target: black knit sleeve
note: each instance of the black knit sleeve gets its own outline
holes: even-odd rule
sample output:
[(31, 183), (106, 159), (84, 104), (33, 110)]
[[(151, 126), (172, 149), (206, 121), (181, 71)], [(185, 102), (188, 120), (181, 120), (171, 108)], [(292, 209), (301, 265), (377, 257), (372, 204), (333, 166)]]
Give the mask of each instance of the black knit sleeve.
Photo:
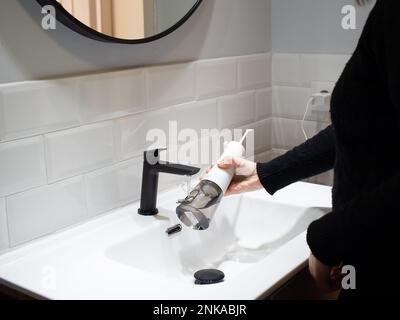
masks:
[[(347, 254), (353, 255), (360, 252), (368, 252), (371, 241), (383, 241), (382, 238), (389, 239), (395, 243), (398, 239), (397, 234), (400, 223), (400, 203), (399, 199), (400, 187), (400, 166), (399, 169), (373, 190), (360, 192), (358, 196), (350, 202), (311, 224), (308, 230), (307, 241), (314, 255), (324, 264), (333, 266), (340, 262)], [(400, 10), (400, 0), (386, 0), (378, 2), (384, 19), (383, 35), (385, 43), (385, 48), (374, 48), (378, 51), (382, 49), (385, 61), (381, 62), (384, 66), (385, 81), (391, 101), (397, 115), (398, 128), (400, 128), (400, 21), (398, 17)], [(382, 245), (379, 250), (384, 250), (386, 245)], [(400, 129), (397, 134), (400, 138)], [(395, 148), (400, 146), (392, 146)]]
[(274, 159), (270, 162), (257, 164), (257, 173), (262, 184), (268, 193), (272, 195), (277, 191), (293, 183), (327, 171), (333, 168), (335, 157), (335, 136), (333, 126), (329, 126), (320, 132), (315, 136), (299, 146), (294, 148), (283, 155)]

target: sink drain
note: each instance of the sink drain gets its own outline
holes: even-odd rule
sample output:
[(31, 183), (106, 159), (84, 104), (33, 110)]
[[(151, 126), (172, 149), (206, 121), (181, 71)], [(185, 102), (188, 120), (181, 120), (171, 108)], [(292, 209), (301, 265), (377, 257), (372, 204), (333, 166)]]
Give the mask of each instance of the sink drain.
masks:
[(215, 269), (203, 269), (205, 270), (201, 270), (197, 271), (194, 275), (195, 279), (195, 284), (198, 285), (205, 285), (214, 284), (222, 282), (225, 277), (224, 273), (222, 271)]

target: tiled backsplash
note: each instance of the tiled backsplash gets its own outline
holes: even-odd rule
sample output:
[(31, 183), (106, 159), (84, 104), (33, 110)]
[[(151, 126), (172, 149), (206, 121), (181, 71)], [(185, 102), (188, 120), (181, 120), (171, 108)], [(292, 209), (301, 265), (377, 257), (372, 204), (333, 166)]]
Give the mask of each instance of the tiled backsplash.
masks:
[[(273, 88), (272, 109), (272, 141), (271, 143), (273, 150), (265, 155), (267, 159), (281, 154), (304, 141), (304, 137), (301, 128), (301, 121), (304, 115), (307, 103), (311, 94), (323, 90), (332, 90), (350, 56), (346, 55), (327, 55), (305, 54), (273, 54), (272, 65), (272, 84)], [(309, 110), (305, 124), (305, 130), (309, 138), (330, 124), (330, 116), (328, 112), (324, 113), (317, 113)], [(333, 177), (332, 171), (310, 179), (309, 181), (323, 184), (332, 185)]]
[(335, 55), (313, 54), (289, 54), (275, 53), (273, 56), (273, 77), (273, 84), (277, 86), (285, 86), (310, 88), (313, 82), (336, 82), (350, 57), (349, 55)]
[[(258, 152), (270, 151), (271, 83), (271, 57), (268, 53), (249, 56), (235, 57), (136, 69), (62, 79), (8, 84), (0, 86), (0, 250), (15, 246), (60, 229), (86, 220), (139, 199), (140, 193), (143, 150), (147, 149), (146, 136), (149, 129), (158, 128), (168, 132), (168, 120), (177, 120), (178, 129), (191, 128), (198, 130), (209, 128), (231, 128), (239, 126), (254, 128), (265, 137), (256, 140)], [(166, 188), (183, 180), (175, 176), (161, 175), (160, 188)]]
[[(15, 83), (0, 86), (0, 251), (86, 220), (139, 199), (142, 163), (142, 151), (147, 148), (146, 137), (148, 129), (159, 128), (168, 132), (168, 120), (177, 120), (178, 129), (230, 128), (239, 127), (256, 129), (255, 147), (258, 160), (269, 160), (303, 141), (300, 125), (306, 102), (311, 92), (333, 85), (344, 66), (347, 56), (316, 55), (259, 54), (250, 56), (234, 57), (163, 66), (159, 66), (54, 80)], [(312, 114), (305, 125), (311, 136), (327, 125), (330, 117), (323, 119)], [(174, 176), (161, 175), (160, 188), (166, 188), (182, 180)], [(328, 181), (326, 176), (313, 179), (320, 182)]]

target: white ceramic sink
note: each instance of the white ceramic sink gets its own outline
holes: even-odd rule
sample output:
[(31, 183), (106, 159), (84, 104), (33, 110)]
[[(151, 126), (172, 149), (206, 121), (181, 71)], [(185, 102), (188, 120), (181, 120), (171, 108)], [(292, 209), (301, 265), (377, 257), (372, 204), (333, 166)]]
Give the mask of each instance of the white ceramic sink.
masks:
[[(305, 239), (305, 230), (310, 223), (330, 210), (331, 189), (327, 187), (303, 183), (296, 183), (282, 190), (272, 197), (263, 190), (245, 195), (225, 198), (218, 209), (209, 229), (205, 231), (194, 231), (184, 226), (181, 232), (171, 237), (165, 233), (167, 228), (179, 223), (175, 213), (176, 200), (184, 196), (179, 188), (163, 193), (159, 196), (159, 215), (155, 217), (143, 217), (136, 214), (139, 203), (135, 203), (80, 226), (44, 238), (0, 256), (0, 279), (12, 285), (50, 299), (254, 299), (270, 293), (304, 266), (309, 252)], [(200, 269), (212, 267), (222, 270), (226, 276), (225, 281), (216, 285), (200, 286), (194, 284), (193, 274)]]
[(175, 217), (176, 202), (166, 202), (160, 206), (161, 217), (158, 225), (109, 248), (105, 253), (109, 258), (125, 265), (162, 276), (178, 278), (193, 283), (193, 274), (200, 269), (209, 268), (217, 268), (223, 271), (230, 278), (258, 262), (277, 249), (304, 231), (311, 222), (320, 217), (326, 212), (327, 208), (311, 208), (276, 202), (266, 196), (263, 191), (241, 196), (224, 198), (209, 229), (204, 231), (195, 231), (184, 227), (183, 231), (171, 237), (166, 236), (166, 229), (179, 222)]

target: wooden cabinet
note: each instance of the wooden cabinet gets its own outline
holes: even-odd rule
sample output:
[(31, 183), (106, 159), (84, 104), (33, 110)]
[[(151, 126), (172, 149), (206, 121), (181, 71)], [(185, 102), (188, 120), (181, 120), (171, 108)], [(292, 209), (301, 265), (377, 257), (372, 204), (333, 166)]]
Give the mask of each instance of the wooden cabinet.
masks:
[(312, 278), (307, 268), (305, 268), (280, 288), (267, 298), (267, 300), (336, 300), (338, 296), (339, 292), (326, 294), (322, 292), (316, 287)]

